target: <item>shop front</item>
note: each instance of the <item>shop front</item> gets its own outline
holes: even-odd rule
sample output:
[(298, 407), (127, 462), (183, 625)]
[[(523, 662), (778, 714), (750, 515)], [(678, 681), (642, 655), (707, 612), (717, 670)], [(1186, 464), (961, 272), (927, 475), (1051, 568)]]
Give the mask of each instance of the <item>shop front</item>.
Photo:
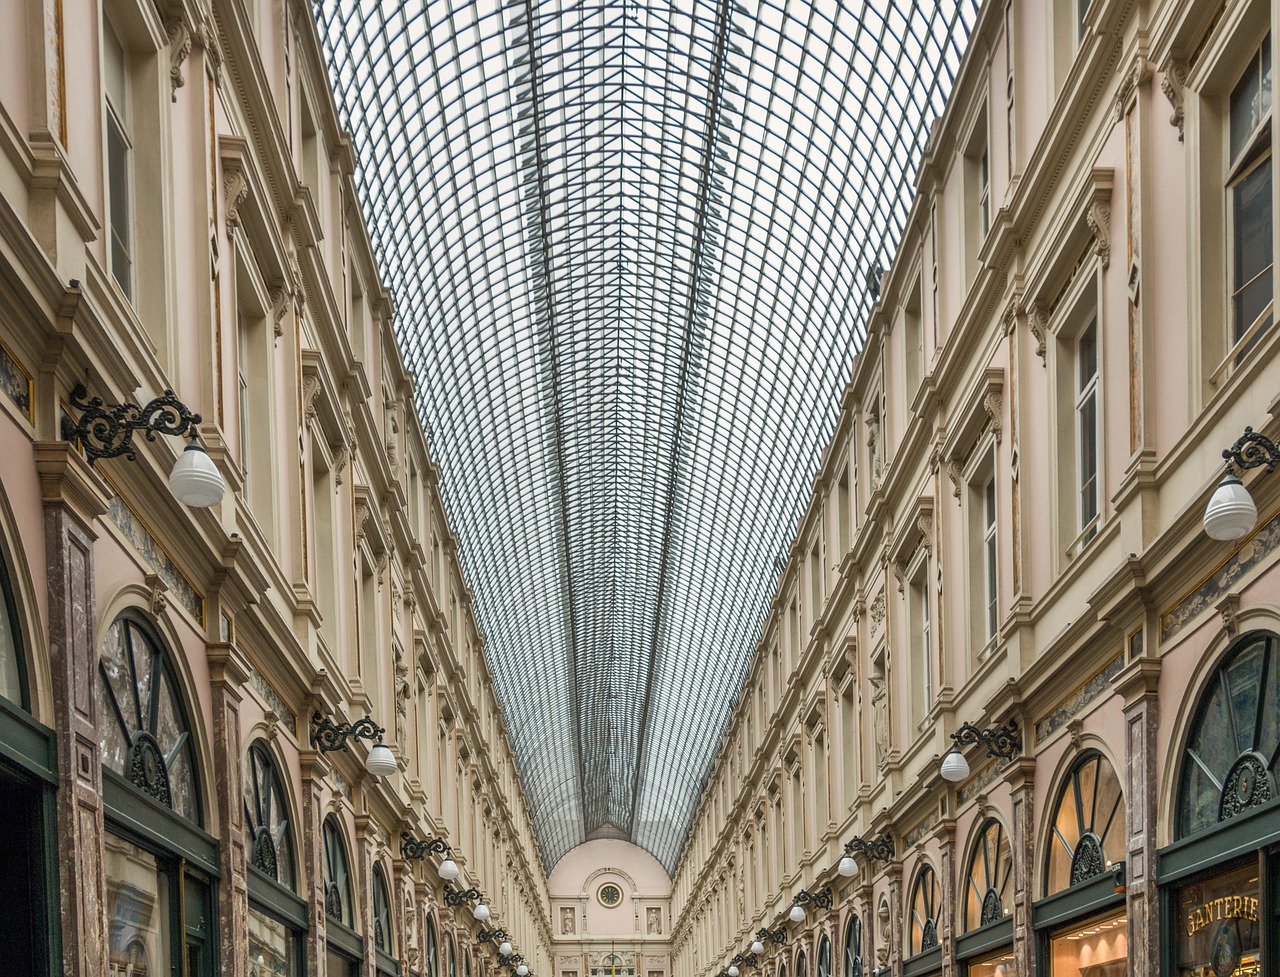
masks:
[(1044, 871), (1044, 897), (1033, 906), (1033, 919), (1037, 940), (1038, 973), (1051, 977), (1118, 977), (1128, 972), (1128, 930), (1125, 900), (1126, 805), (1119, 779), (1111, 762), (1097, 750), (1086, 750), (1076, 757), (1062, 782), (1051, 810), (1052, 819)]
[(1177, 936), (1163, 942), (1162, 972), (1190, 977), (1251, 977), (1275, 973), (1280, 954), (1280, 753), (1280, 635), (1259, 631), (1242, 636), (1227, 650), (1201, 690), (1178, 761), (1173, 843), (1157, 855), (1163, 932)]

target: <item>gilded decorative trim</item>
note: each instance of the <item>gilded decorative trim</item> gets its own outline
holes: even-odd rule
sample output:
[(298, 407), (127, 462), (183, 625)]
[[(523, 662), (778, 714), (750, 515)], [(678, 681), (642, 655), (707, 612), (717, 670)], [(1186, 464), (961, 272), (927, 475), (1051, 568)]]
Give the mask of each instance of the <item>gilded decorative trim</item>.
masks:
[(0, 340), (0, 387), (28, 420), (33, 422), (33, 378), (4, 343)]
[(249, 680), (251, 685), (261, 696), (267, 705), (276, 715), (281, 723), (286, 726), (295, 739), (297, 735), (297, 720), (296, 713), (287, 706), (279, 694), (251, 661), (249, 668)]
[(1040, 743), (1066, 724), (1105, 692), (1122, 669), (1124, 662), (1123, 650), (1053, 710), (1035, 726), (1035, 743)]
[(1238, 549), (1200, 584), (1161, 616), (1161, 641), (1165, 642), (1177, 635), (1186, 625), (1205, 611), (1214, 609), (1222, 596), (1232, 590), (1240, 579), (1280, 547), (1280, 513), (1242, 543)]

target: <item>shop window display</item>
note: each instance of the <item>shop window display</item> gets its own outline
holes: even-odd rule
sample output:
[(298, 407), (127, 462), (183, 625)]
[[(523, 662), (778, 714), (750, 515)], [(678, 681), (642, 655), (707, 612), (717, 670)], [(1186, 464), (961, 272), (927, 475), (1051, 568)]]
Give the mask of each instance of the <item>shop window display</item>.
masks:
[(251, 905), (249, 909), (248, 926), (250, 977), (294, 977), (297, 973), (298, 937), (289, 926), (261, 912)]
[(106, 905), (108, 973), (135, 977), (168, 974), (175, 965), (173, 944), (174, 924), (170, 895), (169, 874), (156, 856), (122, 838), (108, 833), (104, 839), (104, 872), (106, 880)]
[(1052, 935), (1050, 942), (1050, 960), (1052, 977), (1120, 977), (1128, 973), (1128, 947), (1127, 920), (1123, 912), (1104, 917), (1095, 917)]
[(1255, 977), (1260, 971), (1261, 926), (1260, 922), (1261, 890), (1257, 859), (1252, 859), (1236, 868), (1180, 887), (1175, 898), (1178, 929), (1178, 974), (1188, 977)]
[(995, 953), (981, 958), (969, 961), (966, 970), (968, 977), (1014, 977), (1014, 959), (1011, 948), (1007, 947)]

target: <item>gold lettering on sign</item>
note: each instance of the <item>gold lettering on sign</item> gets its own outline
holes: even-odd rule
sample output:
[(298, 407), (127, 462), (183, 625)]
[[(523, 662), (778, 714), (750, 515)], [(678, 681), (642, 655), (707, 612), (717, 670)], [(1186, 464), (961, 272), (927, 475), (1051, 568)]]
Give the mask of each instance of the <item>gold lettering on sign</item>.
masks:
[(1223, 896), (1207, 902), (1188, 913), (1187, 934), (1192, 936), (1204, 927), (1225, 919), (1242, 919), (1255, 922), (1258, 920), (1258, 898), (1249, 896)]

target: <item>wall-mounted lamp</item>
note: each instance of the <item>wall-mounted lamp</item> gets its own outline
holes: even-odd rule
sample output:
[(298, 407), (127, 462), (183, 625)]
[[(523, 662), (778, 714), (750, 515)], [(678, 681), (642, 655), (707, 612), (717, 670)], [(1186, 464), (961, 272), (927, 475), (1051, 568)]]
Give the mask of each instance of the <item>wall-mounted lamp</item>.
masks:
[(798, 890), (793, 899), (793, 904), (788, 913), (788, 917), (792, 922), (799, 923), (804, 921), (806, 917), (804, 906), (811, 905), (819, 909), (830, 909), (833, 905), (833, 895), (829, 886), (815, 893), (811, 893), (806, 889)]
[(63, 415), (61, 432), (64, 440), (79, 443), (91, 465), (100, 458), (126, 457), (133, 461), (136, 457), (133, 439), (135, 432), (142, 431), (147, 440), (154, 441), (157, 434), (188, 437), (189, 442), (172, 469), (169, 478), (170, 490), (181, 503), (194, 507), (210, 507), (220, 502), (225, 492), (225, 484), (216, 466), (198, 441), (198, 426), (202, 419), (200, 414), (191, 412), (170, 390), (143, 405), (127, 402), (108, 408), (100, 397), (89, 398), (84, 384), (78, 384), (70, 393), (70, 404), (82, 413), (78, 423)]
[(530, 971), (527, 965), (521, 963), (516, 968), (515, 972), (518, 977), (529, 977)]
[(446, 904), (452, 907), (456, 907), (473, 902), (477, 903), (472, 909), (473, 916), (478, 921), (483, 923), (489, 919), (491, 915), (489, 907), (485, 904), (483, 894), (473, 886), (465, 890), (459, 890), (446, 886), (444, 893)]
[(768, 940), (778, 945), (785, 945), (787, 941), (787, 934), (784, 928), (780, 927), (776, 930), (770, 930), (767, 928), (762, 928), (756, 932), (757, 939), (752, 943), (751, 952), (758, 955), (764, 953), (764, 948), (762, 940)]
[(442, 838), (436, 837), (424, 840), (418, 840), (406, 832), (402, 832), (401, 856), (407, 860), (422, 860), (429, 854), (442, 854), (446, 856), (438, 866), (437, 871), (441, 879), (448, 881), (456, 880), (460, 874), (450, 846)]
[(506, 931), (500, 928), (492, 930), (487, 930), (482, 927), (477, 934), (477, 946), (492, 942), (498, 944), (498, 953), (500, 958), (510, 955), (514, 952)]
[(1257, 509), (1252, 497), (1237, 475), (1236, 471), (1264, 467), (1269, 474), (1280, 464), (1280, 448), (1267, 437), (1246, 426), (1244, 434), (1232, 447), (1221, 452), (1225, 461), (1226, 473), (1209, 500), (1203, 518), (1203, 524), (1207, 535), (1216, 540), (1234, 540), (1243, 538), (1252, 530), (1257, 519)]
[(523, 965), (522, 961), (522, 955), (516, 953), (504, 954), (500, 953), (498, 957), (498, 964), (501, 966), (513, 966), (517, 965), (517, 973)]
[(845, 877), (852, 877), (858, 872), (856, 855), (861, 854), (873, 861), (891, 861), (894, 855), (893, 839), (886, 833), (882, 839), (868, 841), (859, 836), (854, 836), (844, 847), (844, 853), (837, 866), (838, 874)]
[(354, 723), (335, 723), (317, 713), (312, 715), (310, 738), (311, 745), (323, 753), (347, 748), (347, 740), (351, 738), (376, 740), (365, 762), (365, 768), (371, 775), (385, 777), (393, 775), (397, 769), (395, 758), (382, 740), (385, 729), (378, 726), (368, 715)]
[[(756, 967), (759, 963), (756, 952), (752, 949), (751, 953), (739, 953), (735, 955), (731, 962), (730, 972), (732, 977), (739, 977), (734, 971), (739, 964), (743, 967)], [(763, 952), (763, 945), (761, 944), (761, 952)], [(753, 943), (753, 948), (756, 944)]]
[(961, 782), (970, 775), (970, 767), (962, 752), (964, 746), (981, 744), (986, 746), (988, 756), (1013, 759), (1022, 749), (1018, 727), (1013, 722), (984, 730), (967, 721), (952, 735), (953, 745), (943, 758), (940, 771), (943, 779), (953, 783)]

